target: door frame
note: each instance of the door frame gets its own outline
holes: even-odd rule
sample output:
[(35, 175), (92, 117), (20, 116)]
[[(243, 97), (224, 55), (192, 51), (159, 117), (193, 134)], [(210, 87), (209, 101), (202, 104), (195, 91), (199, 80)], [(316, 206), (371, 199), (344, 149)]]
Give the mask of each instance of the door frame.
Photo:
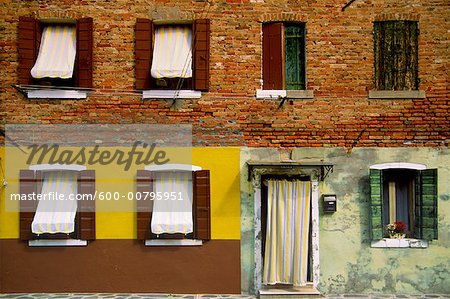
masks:
[(311, 272), (313, 286), (316, 288), (319, 282), (320, 273), (319, 254), (319, 187), (320, 169), (314, 168), (303, 169), (295, 168), (284, 168), (266, 166), (261, 168), (253, 168), (251, 175), (251, 181), (253, 189), (254, 199), (254, 259), (255, 264), (254, 277), (253, 276), (255, 291), (258, 292), (263, 288), (262, 279), (263, 268), (262, 245), (261, 214), (262, 192), (262, 184), (261, 177), (264, 175), (292, 175), (309, 176), (311, 184), (311, 249), (312, 267)]

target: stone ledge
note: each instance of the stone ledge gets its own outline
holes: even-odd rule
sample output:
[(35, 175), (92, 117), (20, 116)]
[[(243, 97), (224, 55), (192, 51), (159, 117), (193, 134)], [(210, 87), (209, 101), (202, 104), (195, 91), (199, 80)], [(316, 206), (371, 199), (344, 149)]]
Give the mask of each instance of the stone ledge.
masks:
[(417, 239), (411, 239), (407, 238), (403, 239), (395, 239), (385, 238), (380, 240), (372, 241), (371, 246), (373, 248), (428, 248), (428, 242), (427, 240)]
[(370, 90), (369, 93), (369, 99), (422, 99), (426, 98), (426, 96), (425, 91), (421, 90), (400, 90), (396, 91), (386, 90)]

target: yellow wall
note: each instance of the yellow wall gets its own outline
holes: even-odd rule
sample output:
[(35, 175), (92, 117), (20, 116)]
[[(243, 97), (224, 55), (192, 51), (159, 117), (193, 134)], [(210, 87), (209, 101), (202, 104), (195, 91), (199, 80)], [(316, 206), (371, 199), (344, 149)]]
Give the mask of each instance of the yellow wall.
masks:
[[(209, 169), (211, 173), (211, 226), (213, 239), (240, 239), (240, 197), (239, 148), (205, 148), (192, 148), (192, 164), (200, 166), (204, 169)], [(122, 201), (116, 205), (106, 202), (97, 201), (96, 206), (98, 211), (96, 215), (96, 239), (132, 239), (136, 237), (136, 216), (132, 209), (133, 201)], [(135, 179), (136, 170), (144, 168), (140, 166), (134, 166), (128, 171), (124, 172), (115, 165), (96, 166), (96, 188), (97, 192), (106, 191), (113, 191), (122, 194), (135, 191), (136, 186)], [(5, 212), (5, 191), (3, 187), (0, 197), (0, 238), (18, 238), (19, 232), (18, 223), (19, 225), (18, 212)], [(11, 182), (8, 193), (18, 192), (17, 175), (7, 175)], [(1, 148), (0, 155), (2, 159), (3, 169), (5, 169), (4, 161), (5, 161), (4, 149)], [(18, 169), (28, 168), (24, 165), (17, 165), (13, 172), (18, 174)]]

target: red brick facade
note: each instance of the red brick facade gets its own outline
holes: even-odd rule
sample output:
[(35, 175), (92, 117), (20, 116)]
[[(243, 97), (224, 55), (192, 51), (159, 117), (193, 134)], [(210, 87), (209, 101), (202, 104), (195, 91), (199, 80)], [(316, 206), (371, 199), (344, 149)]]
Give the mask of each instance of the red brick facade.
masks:
[[(445, 20), (449, 17), (448, 2), (443, 0), (429, 1), (405, 1), (356, 0), (342, 11), (348, 0), (342, 1), (314, 0), (294, 1), (242, 0), (177, 1), (171, 0), (149, 1), (20, 1), (6, 0), (2, 4), (0, 70), (2, 81), (1, 103), (3, 123), (124, 123), (193, 124), (195, 145), (222, 146), (290, 147), (317, 146), (448, 146), (450, 138), (450, 121), (448, 91), (448, 25)], [(38, 18), (93, 18), (93, 92), (84, 100), (29, 100), (11, 85), (18, 84), (18, 68), (17, 33), (19, 16), (34, 16)], [(210, 83), (208, 92), (203, 93), (201, 99), (179, 100), (173, 106), (171, 100), (142, 100), (141, 95), (134, 90), (134, 28), (137, 18), (168, 20), (189, 20), (205, 18), (210, 20)], [(374, 86), (373, 22), (377, 20), (406, 20), (419, 21), (419, 89), (426, 92), (426, 99), (403, 99), (391, 100), (369, 99), (368, 93)], [(263, 100), (255, 98), (256, 90), (261, 88), (262, 23), (270, 21), (306, 21), (307, 90), (314, 90), (314, 99), (286, 101), (280, 108), (280, 100)]]

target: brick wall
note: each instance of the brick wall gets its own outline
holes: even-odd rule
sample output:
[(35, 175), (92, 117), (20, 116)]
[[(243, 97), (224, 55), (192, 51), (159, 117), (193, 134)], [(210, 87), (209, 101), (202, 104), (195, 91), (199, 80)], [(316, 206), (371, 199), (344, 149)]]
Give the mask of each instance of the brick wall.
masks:
[[(427, 1), (411, 0), (356, 0), (342, 12), (342, 8), (350, 0), (306, 0), (302, 1), (230, 0), (189, 1), (185, 0), (133, 1), (25, 1), (3, 0), (0, 27), (1, 43), (0, 61), (2, 123), (188, 123), (193, 125), (195, 145), (225, 146), (232, 145), (283, 147), (322, 146), (448, 146), (450, 139), (448, 85), (448, 24), (444, 20), (449, 17), (448, 2), (444, 0)], [(29, 100), (10, 85), (18, 84), (17, 69), (17, 36), (18, 18), (25, 15), (35, 15), (40, 18), (74, 18), (88, 16), (94, 18), (94, 92), (85, 100)], [(202, 18), (209, 18), (211, 23), (210, 91), (197, 100), (179, 100), (174, 106), (170, 100), (142, 100), (140, 96), (132, 93), (134, 82), (134, 25), (137, 18), (168, 19), (172, 20)], [(368, 98), (368, 93), (373, 87), (373, 21), (383, 19), (403, 19), (419, 20), (419, 89), (426, 91), (427, 99), (413, 100), (373, 100)], [(255, 92), (261, 85), (261, 23), (275, 20), (294, 20), (307, 22), (307, 89), (314, 90), (314, 99), (288, 101), (279, 108), (280, 100), (260, 100), (255, 98)]]

